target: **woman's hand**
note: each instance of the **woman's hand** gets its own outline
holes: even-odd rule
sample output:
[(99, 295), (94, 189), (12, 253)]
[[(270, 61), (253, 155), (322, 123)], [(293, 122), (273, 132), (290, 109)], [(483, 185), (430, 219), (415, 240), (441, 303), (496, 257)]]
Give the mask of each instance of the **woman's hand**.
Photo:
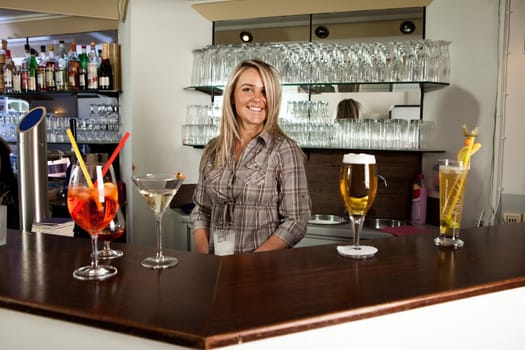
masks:
[(258, 248), (254, 251), (257, 252), (284, 249), (288, 248), (289, 246), (287, 243), (277, 236), (276, 235), (272, 235), (271, 237)]
[(194, 231), (193, 236), (194, 234), (194, 239), (195, 249), (197, 253), (208, 254), (209, 254), (209, 237), (208, 230), (202, 228)]

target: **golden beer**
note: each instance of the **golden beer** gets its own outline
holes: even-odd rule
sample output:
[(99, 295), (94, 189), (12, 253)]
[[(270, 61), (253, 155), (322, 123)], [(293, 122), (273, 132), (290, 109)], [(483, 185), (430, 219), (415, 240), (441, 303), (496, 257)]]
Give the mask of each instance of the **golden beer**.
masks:
[(375, 199), (377, 191), (377, 185), (376, 164), (343, 164), (341, 170), (339, 185), (341, 195), (343, 199), (345, 207), (349, 215), (356, 217), (360, 217), (365, 216), (372, 205)]

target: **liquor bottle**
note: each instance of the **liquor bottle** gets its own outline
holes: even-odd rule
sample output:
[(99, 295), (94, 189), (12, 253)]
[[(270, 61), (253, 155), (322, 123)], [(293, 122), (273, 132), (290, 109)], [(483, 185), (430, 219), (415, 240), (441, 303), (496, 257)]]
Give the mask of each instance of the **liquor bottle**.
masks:
[(100, 50), (97, 50), (95, 42), (90, 42), (90, 51), (88, 56), (90, 61), (97, 63), (97, 66), (100, 65), (101, 58), (100, 57)]
[(46, 53), (46, 47), (45, 45), (41, 45), (40, 50), (41, 48), (39, 56), (37, 60), (38, 64), (37, 69), (37, 75), (36, 79), (37, 87), (37, 91), (46, 91), (46, 58), (47, 60)]
[(69, 57), (68, 64), (68, 86), (69, 90), (79, 90), (79, 77), (80, 63), (79, 58), (76, 51), (76, 43), (72, 41), (71, 48), (71, 53)]
[(54, 45), (48, 45), (48, 55), (45, 64), (45, 70), (46, 76), (45, 74), (46, 87), (47, 91), (56, 91), (57, 87), (56, 86), (55, 73), (57, 69), (57, 63), (55, 58), (54, 49)]
[(87, 45), (82, 45), (81, 48), (81, 53), (79, 56), (80, 65), (79, 68), (79, 89), (82, 90), (86, 90), (87, 88), (88, 80), (87, 76), (88, 70), (88, 64), (89, 60), (87, 55), (86, 46)]
[(422, 173), (418, 174), (415, 182), (413, 186), (412, 210), (411, 215), (411, 224), (426, 224), (427, 202), (427, 193), (426, 188), (424, 185), (424, 176)]
[(24, 57), (21, 64), (20, 74), (21, 78), (21, 91), (24, 92), (28, 92), (29, 90), (29, 72), (28, 68), (30, 56), (30, 52), (29, 45), (25, 44), (24, 48), (25, 50)]
[(28, 49), (30, 53), (30, 54), (27, 65), (27, 87), (28, 87), (27, 91), (32, 92), (38, 91), (37, 90), (37, 77), (38, 63), (36, 57), (36, 51), (31, 49)]
[(16, 65), (14, 70), (13, 73), (13, 93), (21, 93), (21, 67), (20, 65)]
[(4, 82), (5, 84), (4, 75), (4, 68), (6, 61), (7, 44), (7, 40), (2, 40), (1, 42), (0, 55), (0, 92), (4, 92), (5, 91), (5, 87)]
[(15, 66), (12, 60), (10, 50), (6, 50), (6, 60), (5, 64), (3, 68), (4, 88), (4, 92), (9, 93), (15, 92), (14, 91), (14, 84), (13, 80), (15, 71)]
[(90, 51), (88, 56), (89, 60), (88, 65), (88, 89), (93, 90), (98, 89), (98, 69), (100, 64), (100, 60), (97, 54), (97, 50), (94, 42), (90, 42)]
[(64, 41), (60, 41), (59, 46), (58, 53), (56, 59), (57, 65), (56, 63), (55, 78), (56, 90), (61, 91), (68, 90), (68, 61), (66, 51), (65, 53)]
[(112, 90), (121, 90), (121, 66), (120, 64), (121, 60), (120, 45), (117, 43), (109, 43), (109, 56), (112, 67), (112, 74), (113, 72), (112, 81)]
[(108, 43), (103, 43), (102, 46), (101, 62), (98, 73), (99, 79), (99, 89), (104, 90), (111, 90), (113, 81), (112, 69), (109, 57), (109, 47)]

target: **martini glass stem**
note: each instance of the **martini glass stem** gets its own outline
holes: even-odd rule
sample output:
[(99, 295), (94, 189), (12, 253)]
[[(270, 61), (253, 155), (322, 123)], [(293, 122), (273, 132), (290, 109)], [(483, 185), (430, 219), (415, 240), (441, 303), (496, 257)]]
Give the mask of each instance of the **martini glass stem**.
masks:
[(157, 250), (156, 257), (159, 261), (163, 260), (163, 256), (162, 237), (162, 213), (155, 213), (155, 218), (157, 229)]

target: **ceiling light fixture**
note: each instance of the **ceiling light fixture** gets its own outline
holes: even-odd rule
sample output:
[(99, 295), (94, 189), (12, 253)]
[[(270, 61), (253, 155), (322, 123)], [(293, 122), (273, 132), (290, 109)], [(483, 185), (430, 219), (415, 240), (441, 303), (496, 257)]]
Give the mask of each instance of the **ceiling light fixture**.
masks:
[(411, 21), (405, 21), (401, 23), (400, 28), (401, 33), (405, 34), (409, 34), (413, 33), (416, 27), (414, 23)]
[(246, 31), (242, 31), (240, 34), (240, 37), (241, 41), (247, 43), (252, 41), (253, 39), (253, 37), (251, 33)]
[(317, 26), (315, 30), (315, 35), (319, 38), (324, 39), (328, 37), (330, 33), (327, 27), (323, 26)]

